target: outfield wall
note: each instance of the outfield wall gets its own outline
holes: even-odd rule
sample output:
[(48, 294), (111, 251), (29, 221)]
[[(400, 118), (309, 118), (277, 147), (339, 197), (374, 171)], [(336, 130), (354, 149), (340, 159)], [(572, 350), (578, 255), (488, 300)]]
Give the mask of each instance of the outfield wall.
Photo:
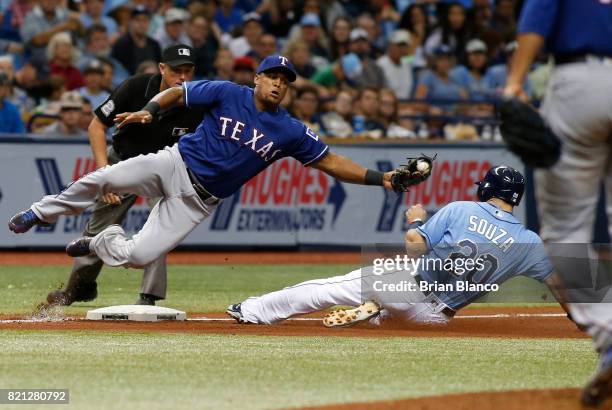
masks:
[[(473, 182), (481, 178), (492, 164), (505, 164), (524, 170), (519, 160), (497, 143), (457, 144), (377, 144), (332, 145), (332, 150), (371, 168), (387, 171), (404, 162), (406, 156), (438, 153), (432, 177), (405, 195), (397, 195), (378, 187), (370, 187), (340, 183), (316, 169), (303, 167), (295, 160), (286, 158), (278, 161), (248, 183), (236, 194), (224, 200), (212, 217), (207, 219), (184, 241), (185, 245), (263, 246), (340, 245), (357, 246), (365, 243), (402, 241), (405, 225), (403, 213), (410, 204), (421, 203), (432, 213), (450, 201), (474, 199), (476, 190)], [(45, 195), (56, 194), (74, 180), (95, 169), (95, 164), (87, 141), (20, 138), (0, 138), (0, 215), (5, 219)], [(87, 212), (79, 216), (63, 216), (51, 228), (38, 228), (26, 235), (14, 235), (6, 229), (0, 229), (0, 247), (7, 248), (38, 246), (61, 246), (81, 234), (89, 216)], [(124, 225), (129, 234), (138, 232), (149, 212), (146, 199), (142, 199), (130, 210)], [(525, 220), (526, 211), (523, 204), (516, 213), (520, 220)]]

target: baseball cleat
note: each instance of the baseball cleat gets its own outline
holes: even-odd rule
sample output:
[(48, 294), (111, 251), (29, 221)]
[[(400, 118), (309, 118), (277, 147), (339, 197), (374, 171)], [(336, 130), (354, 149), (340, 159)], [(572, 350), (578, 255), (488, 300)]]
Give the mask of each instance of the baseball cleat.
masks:
[(47, 296), (47, 303), (51, 306), (68, 306), (75, 302), (88, 302), (97, 298), (97, 285), (96, 281), (91, 283), (83, 283), (73, 290), (68, 290), (60, 289), (50, 292)]
[(230, 317), (234, 318), (237, 322), (241, 324), (245, 324), (250, 323), (245, 319), (244, 318), (241, 311), (241, 303), (236, 303), (238, 304), (233, 304), (229, 306), (226, 310), (226, 312)]
[(323, 323), (325, 327), (342, 327), (351, 326), (355, 324), (372, 318), (380, 314), (381, 308), (376, 302), (368, 301), (356, 308), (347, 310), (343, 309), (332, 311), (323, 318)]
[(69, 256), (74, 257), (79, 257), (91, 255), (90, 244), (93, 238), (89, 237), (81, 237), (70, 242), (66, 247), (66, 252)]
[(583, 389), (581, 397), (581, 401), (583, 405), (591, 407), (597, 407), (607, 399), (612, 396), (612, 347), (610, 347), (601, 355), (597, 370), (595, 374), (589, 382)]
[(13, 232), (18, 234), (28, 232), (33, 226), (39, 225), (48, 226), (49, 224), (45, 223), (38, 218), (32, 209), (28, 209), (17, 214), (10, 218), (8, 225), (9, 229)]
[(153, 306), (155, 305), (157, 300), (160, 300), (160, 298), (156, 296), (149, 294), (145, 294), (141, 293), (138, 300), (133, 304), (138, 305), (144, 305)]

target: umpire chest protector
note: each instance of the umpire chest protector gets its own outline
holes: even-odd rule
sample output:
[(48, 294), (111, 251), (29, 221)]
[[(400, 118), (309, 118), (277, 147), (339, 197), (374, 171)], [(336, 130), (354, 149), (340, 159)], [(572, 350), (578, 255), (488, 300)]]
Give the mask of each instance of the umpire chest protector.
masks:
[[(112, 143), (114, 149), (123, 160), (142, 154), (154, 153), (163, 148), (175, 144), (181, 136), (194, 131), (202, 120), (203, 114), (201, 110), (192, 108), (176, 107), (160, 112), (149, 124), (130, 124), (119, 130), (115, 130)], [(106, 126), (111, 127), (115, 125), (114, 120), (117, 114), (125, 112), (135, 112), (141, 110), (154, 96), (160, 92), (161, 75), (144, 74), (131, 77), (114, 90), (107, 100), (95, 110), (95, 114)]]

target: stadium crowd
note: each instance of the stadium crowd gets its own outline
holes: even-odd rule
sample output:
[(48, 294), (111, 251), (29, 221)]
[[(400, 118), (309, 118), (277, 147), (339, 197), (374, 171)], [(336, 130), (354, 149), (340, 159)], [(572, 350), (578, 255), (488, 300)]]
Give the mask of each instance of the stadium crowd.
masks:
[[(295, 64), (299, 77), (283, 102), (283, 106), (321, 135), (331, 137), (366, 136), (372, 138), (402, 138), (493, 139), (498, 137), (492, 116), (494, 100), (504, 86), (511, 56), (515, 48), (516, 0), (364, 0), (360, 1), (330, 0), (0, 0), (0, 133), (36, 133), (65, 136), (84, 136), (94, 109), (107, 98), (111, 90), (130, 76), (139, 73), (157, 72), (162, 50), (170, 45), (187, 44), (196, 51), (196, 78), (234, 81), (252, 87), (256, 68), (260, 60), (273, 53), (283, 53)], [(534, 68), (524, 91), (536, 100), (542, 97), (549, 67), (544, 58)]]

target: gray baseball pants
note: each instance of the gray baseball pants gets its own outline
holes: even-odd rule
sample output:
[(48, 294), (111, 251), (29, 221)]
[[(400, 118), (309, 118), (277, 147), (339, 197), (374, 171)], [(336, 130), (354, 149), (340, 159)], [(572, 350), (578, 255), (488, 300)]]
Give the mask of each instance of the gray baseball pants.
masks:
[(112, 225), (104, 229), (93, 238), (89, 248), (108, 266), (146, 267), (176, 247), (196, 226), (213, 212), (220, 200), (213, 197), (204, 201), (197, 195), (188, 176), (186, 167), (179, 152), (177, 143), (154, 154), (142, 155), (97, 170), (76, 181), (59, 194), (46, 196), (40, 201), (33, 204), (31, 208), (42, 221), (54, 223), (60, 215), (69, 215), (78, 214), (96, 203), (96, 199), (109, 192), (120, 194), (133, 194), (150, 198), (161, 198), (151, 211), (143, 228), (130, 239), (120, 225)]
[[(553, 131), (563, 142), (562, 154), (558, 164), (547, 170), (538, 170), (535, 175), (536, 195), (541, 226), (540, 236), (547, 243), (591, 243), (597, 203), (601, 182), (605, 184), (609, 230), (612, 234), (612, 65), (599, 61), (589, 61), (584, 63), (567, 64), (559, 66), (553, 71), (541, 112)], [(601, 350), (612, 346), (612, 304), (570, 304), (573, 316), (578, 322), (588, 326), (596, 347)]]
[[(84, 231), (84, 235), (94, 237), (110, 225), (121, 224), (129, 210), (137, 200), (137, 196), (133, 194), (126, 194), (121, 196), (121, 204), (108, 204), (101, 201), (96, 202), (92, 209), (91, 216)], [(153, 295), (165, 300), (167, 287), (167, 276), (166, 255), (162, 256), (145, 267), (139, 293)], [(68, 283), (68, 287), (84, 283), (94, 282), (99, 275), (103, 265), (102, 260), (96, 254), (87, 256), (75, 258)], [(122, 160), (111, 146), (108, 150), (108, 165), (114, 165)], [(153, 207), (158, 199), (149, 199), (149, 206)]]

